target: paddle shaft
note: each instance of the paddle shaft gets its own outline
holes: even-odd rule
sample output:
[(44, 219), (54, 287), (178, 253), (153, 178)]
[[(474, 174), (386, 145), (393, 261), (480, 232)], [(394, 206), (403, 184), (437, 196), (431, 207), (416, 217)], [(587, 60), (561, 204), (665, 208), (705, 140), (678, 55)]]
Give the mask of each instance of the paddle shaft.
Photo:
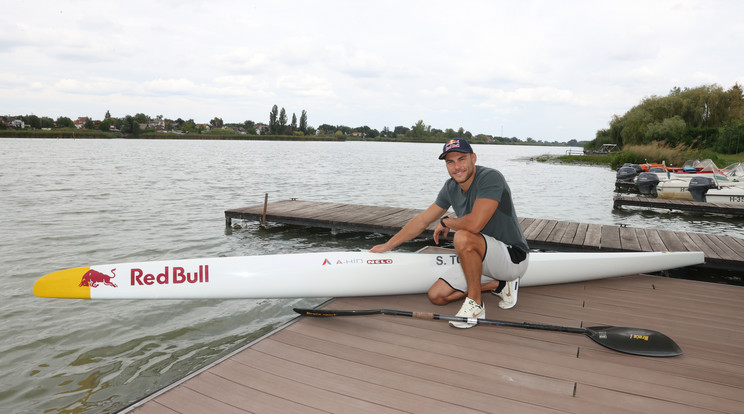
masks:
[(429, 320), (439, 320), (475, 323), (480, 324), (542, 330), (586, 334), (588, 329), (584, 328), (537, 324), (486, 319), (479, 319), (455, 316), (444, 315), (425, 312), (415, 312), (387, 309), (361, 310), (335, 310), (294, 308), (295, 312), (308, 316), (330, 317), (331, 316), (353, 316), (374, 315), (378, 314), (389, 315), (403, 316)]
[(302, 315), (320, 317), (376, 315), (380, 314), (402, 316), (431, 320), (441, 320), (510, 327), (583, 334), (599, 344), (613, 350), (635, 355), (657, 357), (668, 357), (682, 355), (682, 350), (673, 340), (660, 332), (644, 329), (608, 326), (598, 326), (583, 328), (507, 321), (450, 316), (424, 312), (414, 312), (389, 309), (357, 310), (339, 310), (294, 308), (294, 311)]

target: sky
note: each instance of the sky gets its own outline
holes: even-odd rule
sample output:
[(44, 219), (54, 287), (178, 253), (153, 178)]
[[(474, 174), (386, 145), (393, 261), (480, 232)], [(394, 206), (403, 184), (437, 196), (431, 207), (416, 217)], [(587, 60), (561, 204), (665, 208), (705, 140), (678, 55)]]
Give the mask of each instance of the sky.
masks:
[(273, 104), (298, 117), (305, 109), (310, 127), (326, 124), (378, 129), (413, 126), (420, 120), (435, 129), (464, 129), (472, 133), (550, 141), (592, 140), (598, 130), (607, 128), (613, 115), (622, 115), (647, 96), (666, 96), (673, 87), (692, 88), (715, 83), (727, 90), (736, 83), (744, 85), (744, 2), (737, 0), (478, 1), (298, 0), (250, 1), (7, 1), (0, 16), (0, 115), (29, 115), (103, 118), (107, 110), (115, 117), (138, 114), (207, 123), (217, 116), (227, 123), (267, 122)]

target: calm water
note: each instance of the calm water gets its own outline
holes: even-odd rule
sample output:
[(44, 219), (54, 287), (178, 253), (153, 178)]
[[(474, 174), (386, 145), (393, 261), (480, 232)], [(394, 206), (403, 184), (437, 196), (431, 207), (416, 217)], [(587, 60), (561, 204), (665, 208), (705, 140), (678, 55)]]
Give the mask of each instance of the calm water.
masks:
[[(268, 254), (307, 251), (367, 249), (383, 240), (382, 236), (277, 226), (262, 230), (253, 222), (240, 229), (224, 228), (224, 209), (262, 203), (266, 191), (274, 201), (288, 198), (426, 209), (448, 175), (438, 156), (440, 144), (243, 142), (227, 141), (33, 140), (0, 139), (0, 296), (0, 405), (4, 412), (115, 412), (293, 318), (292, 305), (313, 306), (323, 300), (78, 301), (34, 298), (31, 285), (39, 276), (59, 269), (93, 264), (185, 258)], [(480, 164), (499, 168), (510, 182), (519, 216), (744, 236), (741, 221), (687, 215), (612, 210), (615, 171), (600, 167), (548, 165), (528, 160), (530, 156), (565, 153), (565, 147), (476, 146)], [(404, 248), (414, 251), (426, 242), (417, 242)]]

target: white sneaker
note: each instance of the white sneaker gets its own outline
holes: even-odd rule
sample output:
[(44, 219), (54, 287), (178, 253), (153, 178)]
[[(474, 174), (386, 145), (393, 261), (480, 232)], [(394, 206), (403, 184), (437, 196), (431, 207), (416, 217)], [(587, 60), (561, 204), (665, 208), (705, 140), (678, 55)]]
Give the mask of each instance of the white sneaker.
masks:
[(515, 306), (517, 301), (517, 295), (518, 289), (519, 279), (512, 281), (507, 281), (505, 287), (499, 292), (492, 290), (492, 294), (499, 296), (502, 300), (498, 304), (499, 307), (503, 309), (509, 309)]
[[(476, 302), (467, 297), (460, 310), (455, 316), (461, 317), (465, 317), (469, 319), (485, 319), (485, 309), (483, 305), (478, 305)], [(477, 324), (475, 321), (471, 322), (462, 322), (450, 321), (449, 324), (456, 328), (460, 328), (464, 329), (473, 327)]]

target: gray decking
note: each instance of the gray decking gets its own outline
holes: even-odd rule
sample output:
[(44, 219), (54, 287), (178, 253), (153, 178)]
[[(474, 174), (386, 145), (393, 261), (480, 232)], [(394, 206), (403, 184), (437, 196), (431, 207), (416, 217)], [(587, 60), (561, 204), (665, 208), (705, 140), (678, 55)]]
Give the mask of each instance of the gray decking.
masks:
[[(627, 355), (608, 350), (579, 334), (481, 326), (466, 330), (453, 329), (445, 322), (390, 316), (337, 317), (321, 319), (304, 317), (134, 408), (135, 413), (361, 412), (411, 412), (626, 413), (744, 413), (744, 288), (724, 285), (639, 275), (588, 282), (520, 289), (518, 306), (508, 312), (498, 309), (496, 296), (484, 295), (488, 318), (575, 326), (612, 325), (654, 329), (669, 335), (683, 348), (684, 356), (669, 358), (650, 358)], [(359, 309), (385, 308), (455, 314), (460, 304), (439, 307), (430, 304), (424, 295), (334, 299), (326, 308)]]

